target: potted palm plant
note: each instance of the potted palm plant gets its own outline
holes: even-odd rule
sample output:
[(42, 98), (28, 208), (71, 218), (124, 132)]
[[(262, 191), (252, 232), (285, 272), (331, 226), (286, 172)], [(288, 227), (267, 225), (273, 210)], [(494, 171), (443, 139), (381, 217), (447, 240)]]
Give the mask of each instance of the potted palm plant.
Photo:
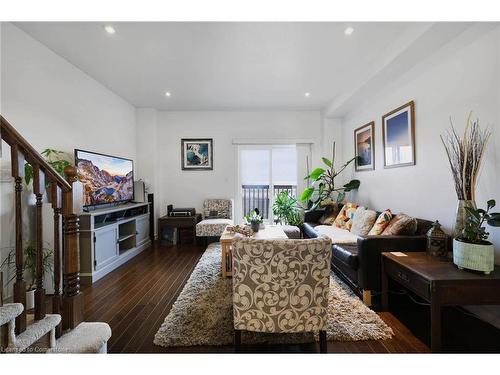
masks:
[(282, 224), (290, 225), (299, 226), (303, 223), (303, 219), (302, 210), (297, 201), (288, 191), (282, 191), (277, 197), (272, 207), (274, 216), (276, 221)]
[(492, 243), (488, 241), (489, 234), (486, 230), (485, 224), (487, 223), (492, 226), (500, 227), (500, 213), (489, 213), (496, 203), (494, 200), (488, 200), (486, 209), (476, 209), (472, 207), (465, 207), (466, 213), (466, 221), (461, 235), (453, 240), (453, 262), (461, 269), (469, 269), (483, 272), (487, 274), (494, 270), (494, 247)]
[[(26, 304), (25, 309), (28, 310), (34, 308), (34, 294), (36, 287), (36, 249), (34, 245), (28, 242), (24, 251), (24, 256), (23, 271), (27, 272)], [(0, 266), (0, 270), (5, 268), (7, 272), (13, 276), (7, 281), (6, 285), (10, 284), (15, 278), (15, 249), (11, 248), (7, 256)], [(43, 275), (48, 273), (52, 274), (53, 270), (53, 250), (46, 248), (43, 249), (42, 268)]]

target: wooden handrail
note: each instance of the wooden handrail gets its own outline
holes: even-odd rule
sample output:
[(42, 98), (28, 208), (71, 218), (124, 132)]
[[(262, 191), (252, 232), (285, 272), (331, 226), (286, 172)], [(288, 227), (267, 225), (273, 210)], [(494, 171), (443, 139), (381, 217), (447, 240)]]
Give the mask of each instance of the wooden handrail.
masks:
[(45, 173), (48, 178), (48, 180), (56, 182), (61, 189), (66, 192), (72, 190), (72, 186), (51, 167), (41, 154), (36, 151), (14, 128), (4, 117), (0, 115), (1, 123), (0, 136), (5, 142), (11, 146), (16, 145), (20, 148), (26, 160), (33, 165), (37, 164), (41, 170)]

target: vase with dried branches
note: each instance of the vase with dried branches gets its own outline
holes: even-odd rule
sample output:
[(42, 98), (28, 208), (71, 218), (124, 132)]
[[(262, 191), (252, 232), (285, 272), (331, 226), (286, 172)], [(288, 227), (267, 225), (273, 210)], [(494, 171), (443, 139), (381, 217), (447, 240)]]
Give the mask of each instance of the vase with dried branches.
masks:
[(456, 219), (454, 231), (454, 237), (458, 237), (461, 235), (466, 223), (467, 213), (467, 208), (476, 209), (475, 198), (477, 181), (484, 155), (491, 133), (489, 129), (481, 129), (478, 119), (473, 121), (471, 119), (472, 113), (469, 113), (464, 131), (462, 136), (458, 133), (450, 119), (451, 127), (446, 133), (440, 136), (448, 158), (453, 178), (458, 201)]

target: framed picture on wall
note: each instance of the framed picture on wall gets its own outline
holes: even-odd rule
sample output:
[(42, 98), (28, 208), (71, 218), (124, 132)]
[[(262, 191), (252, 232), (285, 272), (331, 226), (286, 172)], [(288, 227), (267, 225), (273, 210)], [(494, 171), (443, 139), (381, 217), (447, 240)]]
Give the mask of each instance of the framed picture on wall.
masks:
[(355, 156), (359, 157), (355, 162), (355, 171), (373, 170), (375, 169), (374, 138), (374, 123), (373, 121), (369, 123), (358, 128), (354, 130)]
[(213, 170), (213, 139), (181, 139), (181, 166), (182, 170)]
[(389, 168), (415, 165), (415, 115), (414, 102), (412, 101), (386, 114), (382, 118), (383, 145), (384, 151), (384, 167)]

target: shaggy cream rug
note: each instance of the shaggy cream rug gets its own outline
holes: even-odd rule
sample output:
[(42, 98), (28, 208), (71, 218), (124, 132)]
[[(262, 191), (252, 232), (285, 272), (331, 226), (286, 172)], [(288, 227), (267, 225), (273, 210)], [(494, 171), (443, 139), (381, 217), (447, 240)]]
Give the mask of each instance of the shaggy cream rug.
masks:
[[(219, 243), (213, 243), (207, 248), (165, 320), (156, 334), (154, 340), (154, 344), (165, 347), (174, 346), (189, 346), (202, 345), (206, 346), (229, 345), (233, 344), (232, 305), (232, 279), (221, 277), (221, 249)], [(352, 293), (348, 287), (332, 274), (330, 282), (329, 321), (327, 332), (328, 341), (351, 341), (387, 339), (392, 337), (393, 333), (392, 329), (385, 324), (377, 314), (364, 305), (360, 299)], [(264, 334), (243, 331), (242, 336), (242, 344), (293, 344), (317, 341), (317, 335), (309, 333), (301, 334)]]

